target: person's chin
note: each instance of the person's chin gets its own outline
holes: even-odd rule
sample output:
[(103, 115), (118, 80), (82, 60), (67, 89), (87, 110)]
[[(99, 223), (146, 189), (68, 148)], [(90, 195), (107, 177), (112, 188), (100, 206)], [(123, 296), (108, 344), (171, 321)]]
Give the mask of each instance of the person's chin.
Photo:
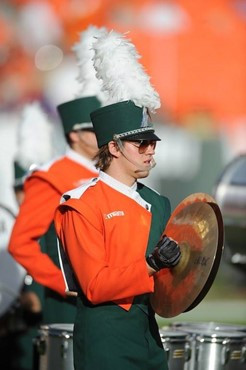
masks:
[(149, 175), (149, 171), (151, 170), (148, 169), (142, 169), (144, 170), (139, 170), (135, 171), (135, 172), (137, 176), (137, 178), (144, 178), (148, 176)]

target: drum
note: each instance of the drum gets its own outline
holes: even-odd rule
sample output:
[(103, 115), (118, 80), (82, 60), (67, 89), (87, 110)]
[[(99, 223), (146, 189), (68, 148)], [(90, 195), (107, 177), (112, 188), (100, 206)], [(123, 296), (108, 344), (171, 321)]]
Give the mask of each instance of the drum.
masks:
[(192, 323), (186, 322), (175, 322), (170, 325), (171, 328), (186, 333), (190, 342), (191, 350), (191, 355), (189, 360), (185, 364), (184, 370), (197, 370), (196, 364), (197, 362), (197, 357), (198, 351), (196, 338), (202, 333), (206, 334), (207, 333), (211, 333), (211, 331), (222, 331), (234, 333), (238, 331), (246, 332), (246, 326), (240, 325), (233, 325), (215, 322), (196, 322)]
[(201, 332), (196, 336), (196, 346), (195, 365), (194, 369), (199, 370), (245, 370), (246, 366), (246, 338), (245, 333), (241, 332), (235, 332), (213, 331)]
[(55, 324), (43, 325), (40, 327), (39, 334), (38, 338), (36, 338), (35, 345), (38, 356), (38, 366), (39, 370), (53, 370), (57, 369), (62, 370), (73, 370), (73, 324), (68, 324), (62, 323), (60, 324)]
[(221, 174), (215, 186), (214, 192), (216, 200), (220, 206), (224, 221), (225, 239), (225, 251), (224, 258), (230, 263), (246, 272), (246, 251), (245, 247), (246, 233), (246, 227), (245, 223), (246, 215), (246, 153), (242, 153), (229, 162)]
[[(208, 336), (209, 338), (214, 334), (220, 335), (220, 333), (226, 333), (230, 336), (238, 336), (240, 340), (244, 342), (244, 338), (246, 338), (246, 327), (242, 325), (234, 325), (212, 322), (202, 322), (194, 323), (181, 322), (177, 323), (173, 323), (172, 326), (174, 328), (189, 335), (189, 337), (191, 348), (191, 356), (185, 365), (185, 370), (198, 370), (198, 362), (202, 359), (198, 359), (199, 349), (199, 343), (198, 339), (202, 336)], [(214, 359), (216, 366), (211, 368), (211, 370), (217, 370), (217, 362), (220, 359)], [(218, 370), (223, 369), (232, 369), (229, 367), (218, 367)], [(242, 362), (244, 357), (244, 343), (242, 349)], [(210, 369), (209, 367), (200, 369)], [(214, 339), (211, 339), (212, 343), (214, 342)], [(218, 353), (216, 356), (220, 356)]]
[(180, 332), (176, 330), (168, 330), (160, 329), (159, 331), (163, 346), (166, 353), (168, 362), (169, 370), (183, 370), (187, 361), (189, 361), (191, 354), (191, 350), (190, 345), (187, 334)]

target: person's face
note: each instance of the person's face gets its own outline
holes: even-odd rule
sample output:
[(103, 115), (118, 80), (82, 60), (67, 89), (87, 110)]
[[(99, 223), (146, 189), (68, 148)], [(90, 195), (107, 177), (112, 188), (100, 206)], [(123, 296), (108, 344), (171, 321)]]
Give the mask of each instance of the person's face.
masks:
[(156, 141), (150, 140), (141, 140), (137, 141), (124, 141), (123, 146), (124, 144), (124, 149), (122, 157), (122, 163), (124, 163), (126, 170), (130, 173), (136, 178), (144, 178), (148, 176), (151, 166), (151, 162), (153, 161), (153, 157), (155, 153)]
[(98, 150), (97, 142), (96, 137), (94, 132), (85, 130), (80, 130), (73, 133), (74, 135), (73, 137), (75, 145), (74, 144), (74, 149), (81, 154), (86, 156), (87, 157), (93, 159), (96, 154)]

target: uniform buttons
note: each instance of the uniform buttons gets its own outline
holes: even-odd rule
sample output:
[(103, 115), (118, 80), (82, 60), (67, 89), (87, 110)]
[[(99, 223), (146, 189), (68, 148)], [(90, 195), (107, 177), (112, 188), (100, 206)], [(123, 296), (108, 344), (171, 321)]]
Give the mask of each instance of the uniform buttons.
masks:
[(149, 210), (149, 206), (146, 204), (145, 206), (146, 210)]

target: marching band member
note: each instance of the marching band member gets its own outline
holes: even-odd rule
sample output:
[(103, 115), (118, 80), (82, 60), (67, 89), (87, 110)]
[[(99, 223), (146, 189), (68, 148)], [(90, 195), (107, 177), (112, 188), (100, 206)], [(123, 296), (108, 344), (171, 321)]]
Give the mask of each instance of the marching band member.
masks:
[[(81, 39), (74, 47), (77, 56), (80, 69), (79, 81), (81, 82), (82, 90), (78, 97), (57, 107), (62, 123), (68, 146), (65, 155), (55, 159), (32, 171), (25, 180), (24, 187), (24, 200), (20, 207), (19, 214), (16, 220), (11, 236), (8, 249), (11, 254), (26, 270), (33, 279), (44, 287), (43, 323), (73, 323), (75, 315), (75, 299), (66, 297), (64, 280), (59, 265), (53, 222), (54, 212), (59, 202), (61, 196), (64, 192), (81, 184), (90, 178), (97, 176), (97, 171), (92, 160), (97, 150), (96, 140), (90, 117), (90, 112), (100, 107), (102, 98), (99, 81), (95, 78), (95, 71), (91, 61), (92, 55), (90, 44), (96, 35), (105, 30), (90, 26), (87, 30), (81, 33)], [(39, 241), (42, 236), (45, 240), (45, 252), (41, 251)]]
[[(32, 362), (32, 339), (38, 334), (37, 330), (38, 326), (42, 319), (42, 312), (44, 293), (44, 288), (30, 277), (19, 263), (15, 261), (6, 250), (6, 256), (8, 259), (1, 258), (1, 264), (8, 264), (6, 269), (1, 268), (5, 273), (5, 279), (10, 287), (10, 282), (13, 282), (17, 294), (15, 302), (9, 310), (10, 321), (16, 324), (9, 325), (8, 332), (4, 340), (12, 342), (10, 347), (12, 352), (6, 350), (2, 357), (6, 359), (6, 369), (9, 366), (14, 369), (27, 369)], [(18, 208), (24, 200), (24, 182), (31, 168), (44, 164), (54, 156), (54, 150), (52, 142), (52, 134), (53, 130), (51, 121), (38, 101), (35, 101), (25, 104), (20, 114), (20, 120), (17, 127), (17, 133), (16, 137), (17, 141), (14, 165), (14, 179), (13, 188)], [(44, 241), (40, 241), (42, 251), (44, 247)]]
[(160, 105), (159, 96), (150, 83), (149, 78), (137, 60), (138, 56), (133, 44), (123, 36), (112, 31), (97, 38), (93, 46), (95, 51), (94, 64), (98, 78), (102, 80), (102, 90), (107, 92), (109, 104), (92, 112), (91, 117), (99, 148), (96, 166), (100, 171), (98, 177), (63, 195), (62, 202), (55, 213), (55, 223), (67, 286), (71, 291), (77, 285), (78, 301), (73, 340), (74, 346), (74, 365), (76, 370), (107, 369), (127, 370), (164, 370), (168, 367), (154, 314), (149, 301), (149, 295), (154, 289), (153, 274), (160, 269), (174, 267), (180, 260), (180, 249), (176, 242), (165, 236), (161, 237), (170, 214), (170, 201), (142, 184), (138, 180), (147, 176), (153, 166), (156, 143), (160, 140), (155, 134), (153, 125), (149, 121), (149, 113), (155, 111)]

